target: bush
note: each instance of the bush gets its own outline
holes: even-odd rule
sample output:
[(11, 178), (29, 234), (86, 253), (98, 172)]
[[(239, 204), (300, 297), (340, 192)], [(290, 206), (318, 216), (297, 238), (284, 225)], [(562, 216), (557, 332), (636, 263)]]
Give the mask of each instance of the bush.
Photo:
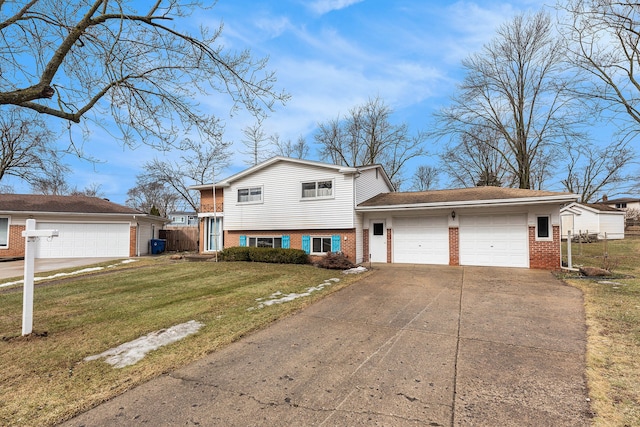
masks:
[(223, 250), (220, 254), (223, 261), (247, 261), (271, 263), (294, 264), (305, 264), (309, 263), (308, 255), (303, 250), (295, 249), (269, 248), (245, 247), (231, 247)]
[(327, 269), (334, 269), (345, 270), (356, 267), (347, 257), (340, 253), (333, 253), (329, 252), (315, 264), (319, 267)]

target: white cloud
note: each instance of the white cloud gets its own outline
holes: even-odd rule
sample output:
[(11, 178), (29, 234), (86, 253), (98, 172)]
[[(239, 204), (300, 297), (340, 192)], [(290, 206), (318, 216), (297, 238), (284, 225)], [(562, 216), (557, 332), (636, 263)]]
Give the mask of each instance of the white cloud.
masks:
[(317, 0), (313, 2), (308, 6), (316, 13), (321, 15), (332, 11), (337, 10), (343, 9), (357, 3), (358, 3), (364, 0)]

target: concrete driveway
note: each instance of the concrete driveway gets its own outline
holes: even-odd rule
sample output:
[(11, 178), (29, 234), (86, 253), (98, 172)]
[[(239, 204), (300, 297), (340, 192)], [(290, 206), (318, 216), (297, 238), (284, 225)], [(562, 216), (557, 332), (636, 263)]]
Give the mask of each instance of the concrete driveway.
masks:
[[(82, 266), (101, 263), (107, 261), (114, 260), (123, 258), (64, 258), (44, 259), (34, 259), (34, 267), (35, 273), (39, 273), (43, 272)], [(24, 274), (24, 260), (19, 260), (15, 261), (8, 261), (0, 262), (0, 280), (10, 278), (22, 278)]]
[(584, 373), (585, 326), (581, 292), (556, 280), (550, 272), (520, 269), (394, 265), (384, 265), (368, 278), (329, 297), (295, 315), (281, 321), (191, 365), (148, 382), (68, 422), (67, 426), (171, 425), (278, 426), (340, 426), (369, 425), (400, 426), (582, 426), (590, 424)]

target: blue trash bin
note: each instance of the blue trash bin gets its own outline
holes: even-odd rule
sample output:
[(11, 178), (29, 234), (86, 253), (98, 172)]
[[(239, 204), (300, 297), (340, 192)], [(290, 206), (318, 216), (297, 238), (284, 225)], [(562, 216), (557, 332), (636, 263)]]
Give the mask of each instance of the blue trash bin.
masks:
[(151, 254), (155, 255), (158, 254), (163, 253), (165, 250), (166, 244), (166, 240), (164, 239), (151, 239)]

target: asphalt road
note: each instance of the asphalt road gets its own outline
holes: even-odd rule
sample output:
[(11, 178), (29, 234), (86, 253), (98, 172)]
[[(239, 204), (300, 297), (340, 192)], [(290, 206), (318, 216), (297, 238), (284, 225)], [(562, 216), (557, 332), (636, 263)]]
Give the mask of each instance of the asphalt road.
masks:
[(150, 381), (69, 421), (64, 426), (181, 425), (224, 426), (345, 426), (368, 425), (401, 426), (589, 426), (589, 411), (584, 373), (586, 333), (581, 291), (563, 284), (546, 271), (494, 268), (384, 265), (368, 278), (193, 364)]

